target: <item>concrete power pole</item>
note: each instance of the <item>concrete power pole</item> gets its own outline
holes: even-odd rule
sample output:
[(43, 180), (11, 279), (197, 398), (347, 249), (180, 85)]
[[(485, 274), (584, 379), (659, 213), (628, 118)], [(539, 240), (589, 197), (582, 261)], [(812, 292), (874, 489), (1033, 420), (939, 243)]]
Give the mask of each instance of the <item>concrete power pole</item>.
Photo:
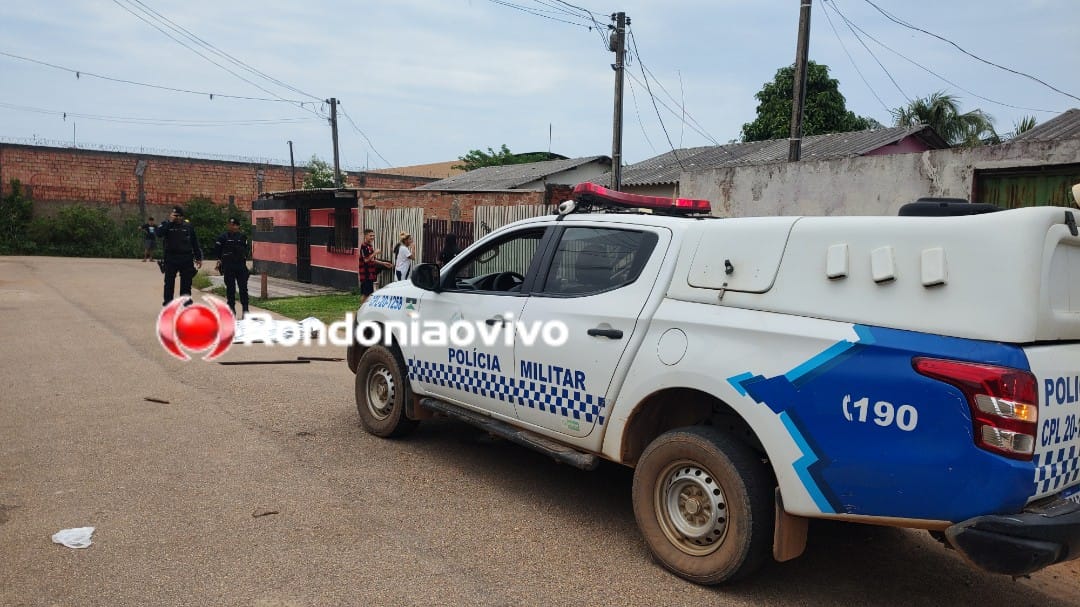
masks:
[(293, 149), (293, 142), (291, 140), (287, 141), (289, 146), (290, 154), (291, 181), (293, 190), (297, 189), (296, 188), (296, 174), (294, 158)]
[(334, 173), (335, 187), (342, 187), (342, 182), (340, 168), (338, 136), (337, 103), (337, 98), (330, 98), (331, 116), (330, 120), (332, 131), (334, 162)]
[(793, 104), (789, 145), (789, 161), (800, 161), (803, 117), (806, 92), (806, 85), (808, 61), (808, 42), (810, 26), (811, 4), (812, 0), (800, 0), (801, 4), (796, 58), (794, 70)]
[(614, 31), (609, 41), (609, 49), (616, 54), (616, 61), (612, 66), (616, 73), (614, 107), (612, 155), (612, 173), (611, 188), (618, 192), (621, 188), (622, 142), (624, 64), (625, 54), (625, 27), (629, 22), (624, 12), (619, 12), (612, 15), (615, 24)]

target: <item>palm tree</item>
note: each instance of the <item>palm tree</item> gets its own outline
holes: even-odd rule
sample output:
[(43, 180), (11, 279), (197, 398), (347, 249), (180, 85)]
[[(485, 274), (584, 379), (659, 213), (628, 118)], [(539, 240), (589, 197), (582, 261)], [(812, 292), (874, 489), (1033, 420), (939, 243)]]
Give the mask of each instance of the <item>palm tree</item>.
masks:
[(993, 117), (977, 109), (962, 114), (959, 108), (959, 97), (942, 92), (936, 92), (925, 98), (917, 98), (906, 106), (893, 111), (896, 126), (915, 126), (921, 124), (929, 125), (951, 145), (975, 146), (985, 143), (999, 143), (1000, 139), (993, 127)]

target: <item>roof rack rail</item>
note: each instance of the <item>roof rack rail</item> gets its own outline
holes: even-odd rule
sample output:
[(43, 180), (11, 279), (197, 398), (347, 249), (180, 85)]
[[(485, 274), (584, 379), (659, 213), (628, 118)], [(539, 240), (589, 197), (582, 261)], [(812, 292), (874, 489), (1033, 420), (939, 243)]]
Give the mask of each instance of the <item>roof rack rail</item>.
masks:
[(899, 210), (898, 216), (907, 216), (937, 217), (973, 215), (994, 212), (1002, 210), (1001, 208), (991, 204), (983, 203), (972, 203), (962, 198), (921, 197), (914, 202), (903, 205)]

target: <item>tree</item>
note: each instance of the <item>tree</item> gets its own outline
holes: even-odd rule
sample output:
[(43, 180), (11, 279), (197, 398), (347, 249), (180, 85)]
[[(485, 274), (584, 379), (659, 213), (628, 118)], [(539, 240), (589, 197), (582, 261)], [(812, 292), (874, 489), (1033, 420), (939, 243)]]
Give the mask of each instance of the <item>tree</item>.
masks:
[(960, 112), (958, 97), (939, 91), (926, 97), (913, 100), (906, 106), (893, 111), (896, 126), (916, 126), (920, 124), (929, 125), (951, 145), (975, 146), (987, 143), (1000, 143), (1000, 138), (994, 129), (992, 117), (977, 109), (964, 113)]
[[(307, 172), (304, 176), (302, 185), (302, 189), (331, 188), (337, 187), (334, 178), (334, 169), (325, 161), (319, 159), (317, 155), (313, 155), (307, 166)], [(342, 188), (346, 185), (346, 175), (342, 171)]]
[(455, 165), (451, 168), (469, 171), (483, 167), (530, 163), (544, 161), (552, 159), (552, 155), (545, 153), (514, 154), (508, 148), (506, 144), (502, 144), (501, 149), (497, 152), (490, 147), (487, 148), (487, 153), (477, 149), (471, 150), (465, 155), (458, 159), (462, 161), (462, 165)]
[[(803, 136), (864, 130), (875, 127), (878, 123), (869, 118), (861, 117), (846, 109), (846, 102), (838, 87), (838, 81), (829, 77), (829, 67), (809, 60), (807, 72), (806, 94), (804, 107)], [(794, 75), (794, 65), (778, 69), (772, 82), (765, 83), (763, 87), (755, 96), (759, 103), (757, 107), (757, 119), (742, 126), (742, 141), (758, 141), (790, 137)]]

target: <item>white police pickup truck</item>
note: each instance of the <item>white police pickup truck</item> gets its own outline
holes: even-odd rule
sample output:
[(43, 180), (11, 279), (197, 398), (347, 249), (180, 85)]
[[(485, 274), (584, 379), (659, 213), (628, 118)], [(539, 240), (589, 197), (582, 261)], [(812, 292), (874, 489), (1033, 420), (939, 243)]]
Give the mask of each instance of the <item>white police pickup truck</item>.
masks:
[[(977, 566), (993, 572), (1020, 576), (1080, 555), (1080, 238), (1071, 210), (1044, 207), (962, 216), (714, 218), (706, 201), (632, 196), (582, 183), (558, 214), (509, 224), (472, 245), (440, 271), (433, 265), (419, 265), (410, 279), (380, 289), (360, 310), (358, 343), (348, 350), (359, 414), (365, 430), (382, 437), (401, 436), (432, 414), (453, 416), (587, 470), (603, 459), (634, 467), (633, 506), (640, 529), (659, 563), (688, 580), (709, 584), (744, 578), (770, 557), (782, 561), (797, 557), (805, 548), (807, 519), (819, 518), (929, 530)], [(474, 323), (480, 331), (457, 330), (458, 343), (431, 328), (436, 323)]]

